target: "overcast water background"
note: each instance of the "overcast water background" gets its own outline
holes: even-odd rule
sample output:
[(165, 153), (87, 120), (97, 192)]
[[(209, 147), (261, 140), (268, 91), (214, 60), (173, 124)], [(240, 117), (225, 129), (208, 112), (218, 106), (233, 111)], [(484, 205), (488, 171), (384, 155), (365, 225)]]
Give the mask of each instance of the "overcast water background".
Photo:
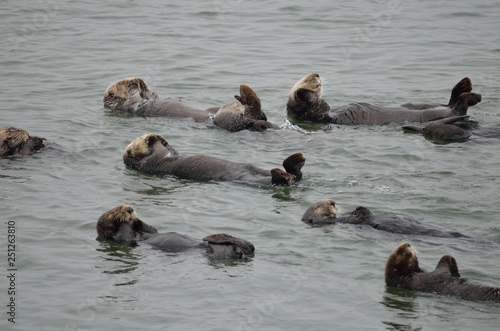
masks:
[[(474, 303), (447, 297), (387, 288), (384, 282), (384, 265), (389, 254), (401, 242), (410, 242), (418, 251), (422, 269), (433, 270), (442, 254), (455, 256), (462, 276), (500, 285), (499, 248), (489, 244), (392, 234), (351, 226), (311, 227), (301, 222), (302, 213), (313, 203), (326, 198), (335, 200), (343, 213), (363, 204), (376, 213), (397, 213), (482, 238), (500, 240), (499, 195), (500, 144), (473, 142), (439, 145), (416, 135), (402, 133), (401, 124), (376, 127), (302, 126), (302, 131), (286, 124), (286, 100), (291, 87), (306, 74), (319, 73), (324, 80), (324, 99), (332, 106), (357, 101), (385, 103), (426, 102), (447, 103), (452, 86), (468, 75), (484, 101), (468, 110), (473, 119), (485, 126), (500, 123), (500, 4), (494, 0), (460, 1), (289, 1), (73, 1), (3, 1), (0, 7), (2, 46), (0, 50), (0, 127), (17, 126), (47, 140), (47, 148), (32, 157), (0, 159), (1, 269), (1, 330), (114, 330), (137, 329), (216, 330), (494, 330), (500, 323), (500, 305), (491, 303)], [(291, 153), (303, 152), (307, 158), (302, 182), (288, 187), (258, 188), (228, 183), (208, 183), (144, 175), (124, 166), (121, 153), (132, 140), (149, 132), (160, 134), (183, 155), (205, 154), (270, 169), (278, 166)], [(204, 107), (219, 106), (232, 100), (242, 82), (257, 91), (269, 120), (287, 128), (279, 131), (229, 133), (208, 123), (160, 118), (142, 118), (103, 109), (102, 98), (108, 84), (126, 77), (141, 77), (161, 97), (177, 97)], [(95, 223), (102, 213), (121, 204), (133, 205), (142, 219), (162, 232), (177, 231), (200, 239), (209, 234), (225, 232), (252, 242), (256, 248), (255, 258), (245, 262), (212, 262), (197, 254), (170, 255), (143, 247), (129, 248), (96, 239)], [(16, 223), (16, 324), (8, 322), (7, 222)]]

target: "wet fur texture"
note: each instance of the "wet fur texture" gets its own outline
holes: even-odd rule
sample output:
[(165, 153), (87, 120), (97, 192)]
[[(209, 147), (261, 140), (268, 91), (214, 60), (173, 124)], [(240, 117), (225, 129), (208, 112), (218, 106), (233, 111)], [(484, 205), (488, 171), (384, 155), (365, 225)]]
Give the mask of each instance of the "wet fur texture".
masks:
[(434, 271), (430, 272), (423, 271), (419, 266), (416, 250), (409, 243), (403, 243), (396, 248), (388, 257), (385, 268), (385, 279), (386, 285), (398, 287), (425, 292), (430, 292), (457, 297), (463, 299), (473, 301), (492, 301), (500, 303), (500, 288), (492, 285), (464, 278), (460, 276), (455, 258), (449, 255), (444, 255), (439, 261)]
[(234, 132), (245, 130), (257, 131), (261, 132), (270, 128), (277, 129), (277, 126), (267, 121), (267, 118), (261, 108), (261, 103), (260, 99), (252, 89), (246, 85), (242, 84), (240, 87), (240, 95), (235, 95), (236, 100), (233, 101), (226, 104), (218, 110), (214, 117), (214, 124), (229, 131)]
[(0, 156), (21, 155), (30, 155), (34, 153), (44, 147), (44, 138), (31, 137), (27, 131), (19, 128), (13, 127), (5, 127), (0, 130)]
[(380, 125), (389, 123), (414, 122), (425, 122), (453, 116), (465, 115), (469, 107), (481, 102), (481, 94), (472, 93), (472, 83), (468, 77), (463, 78), (452, 90), (448, 105), (437, 104), (413, 104), (409, 103), (397, 106), (387, 106), (365, 103), (353, 103), (334, 108), (330, 107), (321, 97), (322, 93), (322, 80), (318, 74), (312, 74), (303, 78), (296, 83), (290, 92), (287, 105), (287, 114), (290, 118), (301, 121), (310, 121), (320, 123), (351, 124)]
[(202, 249), (209, 258), (220, 259), (244, 259), (252, 256), (256, 248), (248, 241), (225, 234), (216, 234), (205, 237), (203, 241), (199, 241), (186, 235), (174, 232), (160, 233), (153, 227), (140, 220), (135, 210), (131, 206), (123, 205), (114, 208), (102, 214), (98, 221), (96, 226), (98, 237), (118, 242), (125, 245), (134, 246), (145, 244), (164, 251), (173, 252), (181, 252), (193, 249)]
[(375, 215), (366, 207), (360, 206), (351, 212), (338, 216), (336, 215), (338, 208), (333, 200), (324, 200), (313, 204), (307, 209), (302, 218), (303, 222), (317, 225), (342, 223), (369, 226), (378, 230), (385, 231), (391, 233), (409, 235), (422, 235), (447, 238), (457, 238), (468, 237), (467, 235), (441, 227), (436, 225), (424, 223), (415, 219), (405, 216), (390, 214)]
[(290, 156), (283, 162), (286, 171), (276, 168), (269, 171), (254, 166), (202, 155), (194, 156), (183, 156), (173, 149), (163, 137), (153, 134), (147, 134), (134, 140), (126, 149), (123, 155), (124, 163), (133, 168), (147, 173), (161, 175), (170, 175), (186, 179), (206, 181), (229, 181), (260, 185), (268, 185), (273, 184), (288, 185), (293, 180), (299, 180), (302, 176), (301, 169), (305, 162), (305, 158), (302, 153), (297, 153)]

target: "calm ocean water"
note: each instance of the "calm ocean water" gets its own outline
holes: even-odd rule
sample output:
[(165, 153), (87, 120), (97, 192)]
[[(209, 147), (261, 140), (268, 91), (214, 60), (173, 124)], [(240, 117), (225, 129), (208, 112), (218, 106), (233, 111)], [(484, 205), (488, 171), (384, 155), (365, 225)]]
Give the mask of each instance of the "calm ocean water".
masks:
[[(18, 126), (47, 139), (48, 148), (30, 158), (0, 159), (0, 212), (2, 216), (0, 292), (2, 301), (0, 328), (23, 330), (117, 330), (121, 329), (222, 330), (496, 330), (500, 322), (498, 305), (472, 303), (446, 297), (386, 288), (383, 275), (386, 258), (400, 242), (409, 242), (418, 249), (422, 268), (433, 269), (441, 256), (449, 253), (457, 259), (462, 276), (500, 285), (498, 249), (463, 241), (392, 235), (350, 226), (310, 228), (299, 220), (311, 203), (327, 198), (334, 199), (344, 213), (364, 204), (375, 213), (398, 213), (479, 237), (498, 239), (500, 145), (472, 143), (438, 145), (416, 135), (404, 134), (398, 125), (375, 127), (302, 127), (307, 131), (293, 130), (230, 133), (203, 122), (135, 117), (103, 109), (102, 99), (105, 88), (116, 80), (135, 76), (143, 78), (160, 97), (178, 97), (203, 106), (218, 106), (232, 100), (242, 82), (257, 91), (270, 122), (285, 124), (288, 91), (299, 78), (317, 71), (325, 80), (323, 97), (331, 106), (356, 101), (387, 103), (422, 102), (447, 102), (453, 85), (467, 75), (484, 100), (468, 112), (483, 125), (500, 124), (500, 6), (497, 1), (479, 0), (475, 2), (382, 0), (364, 1), (257, 1), (225, 0), (166, 2), (157, 0), (109, 2), (51, 0), (30, 2), (8, 0), (0, 5), (2, 40), (0, 68), (1, 126)], [(122, 151), (135, 138), (148, 132), (159, 133), (182, 154), (205, 154), (268, 168), (278, 167), (289, 154), (301, 151), (307, 156), (303, 182), (290, 187), (256, 188), (224, 183), (205, 183), (143, 175), (123, 166)], [(177, 231), (198, 238), (225, 231), (254, 243), (257, 252), (251, 261), (234, 263), (210, 262), (198, 255), (171, 255), (143, 248), (132, 249), (96, 240), (95, 223), (102, 213), (122, 203), (134, 206), (142, 219), (162, 232)], [(8, 224), (16, 224), (15, 324), (9, 323), (7, 240)]]

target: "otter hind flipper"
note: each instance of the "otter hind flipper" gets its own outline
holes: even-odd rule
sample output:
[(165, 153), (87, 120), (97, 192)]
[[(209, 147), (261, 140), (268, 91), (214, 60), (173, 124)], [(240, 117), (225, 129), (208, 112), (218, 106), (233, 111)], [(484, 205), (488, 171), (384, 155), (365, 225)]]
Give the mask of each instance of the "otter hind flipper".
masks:
[(302, 176), (301, 170), (304, 165), (306, 160), (305, 156), (301, 152), (293, 154), (292, 155), (286, 158), (283, 162), (283, 166), (288, 173), (293, 174), (296, 178), (296, 180), (301, 180)]
[(255, 248), (253, 244), (243, 239), (239, 238), (223, 233), (221, 234), (217, 234), (206, 236), (203, 240), (206, 244), (208, 249), (207, 250), (209, 257), (218, 259), (235, 258), (242, 259), (253, 255)]
[(465, 77), (457, 83), (452, 90), (450, 98), (448, 105), (448, 107), (453, 108), (456, 104), (461, 94), (467, 92), (471, 92), (472, 90), (472, 83), (469, 77)]
[(479, 94), (471, 92), (465, 92), (460, 95), (457, 102), (456, 103), (452, 108), (453, 110), (453, 114), (460, 115), (466, 115), (467, 113), (468, 107), (474, 106), (475, 105), (482, 101), (482, 97), (481, 94)]
[(279, 185), (290, 185), (290, 182), (296, 178), (296, 176), (290, 173), (284, 171), (278, 168), (275, 168), (271, 170), (272, 182), (272, 184)]
[(449, 255), (444, 255), (439, 261), (437, 265), (436, 269), (443, 269), (448, 270), (451, 276), (459, 278), (460, 276), (459, 272), (458, 271), (458, 267), (455, 258)]

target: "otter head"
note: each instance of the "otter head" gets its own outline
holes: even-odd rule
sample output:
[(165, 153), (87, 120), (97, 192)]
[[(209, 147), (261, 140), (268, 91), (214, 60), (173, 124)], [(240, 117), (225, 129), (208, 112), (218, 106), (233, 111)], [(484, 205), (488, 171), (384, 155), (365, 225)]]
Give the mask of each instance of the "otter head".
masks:
[(314, 73), (307, 76), (299, 80), (293, 87), (290, 92), (287, 104), (287, 113), (289, 117), (298, 120), (305, 120), (326, 123), (333, 121), (330, 115), (330, 107), (327, 102), (321, 98), (322, 92), (322, 79), (318, 74)]
[(314, 93), (318, 98), (321, 97), (323, 89), (322, 86), (322, 78), (317, 73), (313, 73), (300, 79), (292, 88), (289, 95), (289, 100), (294, 100), (297, 98), (297, 94), (301, 91), (310, 91)]
[(96, 230), (97, 228), (98, 237), (106, 239), (113, 240), (126, 245), (133, 246), (137, 245), (137, 242), (145, 239), (158, 232), (155, 228), (141, 221), (134, 209), (130, 206), (123, 205), (114, 208), (102, 214), (97, 223)]
[(153, 154), (157, 154), (158, 157), (162, 158), (174, 156), (178, 154), (168, 143), (162, 136), (150, 133), (137, 138), (128, 145), (125, 150), (123, 156), (124, 163), (138, 169), (144, 165), (146, 159)]
[(338, 208), (333, 200), (323, 200), (312, 205), (307, 209), (302, 218), (302, 221), (306, 223), (318, 224), (331, 223), (335, 223), (336, 219), (336, 213), (338, 212)]
[(27, 131), (19, 128), (13, 127), (7, 127), (0, 129), (0, 156), (5, 156), (17, 154), (26, 155), (32, 154), (40, 149), (44, 147), (44, 138), (30, 137)]
[(419, 267), (416, 251), (409, 243), (403, 243), (396, 248), (390, 255), (386, 263), (385, 272), (385, 280), (387, 285), (392, 286), (408, 287), (408, 282), (411, 281), (411, 276), (415, 273), (419, 273), (423, 271)]
[(141, 105), (150, 100), (153, 100), (158, 98), (157, 94), (149, 88), (143, 80), (139, 78), (127, 78), (113, 83), (106, 89), (103, 101), (106, 108), (131, 111), (135, 110)]

